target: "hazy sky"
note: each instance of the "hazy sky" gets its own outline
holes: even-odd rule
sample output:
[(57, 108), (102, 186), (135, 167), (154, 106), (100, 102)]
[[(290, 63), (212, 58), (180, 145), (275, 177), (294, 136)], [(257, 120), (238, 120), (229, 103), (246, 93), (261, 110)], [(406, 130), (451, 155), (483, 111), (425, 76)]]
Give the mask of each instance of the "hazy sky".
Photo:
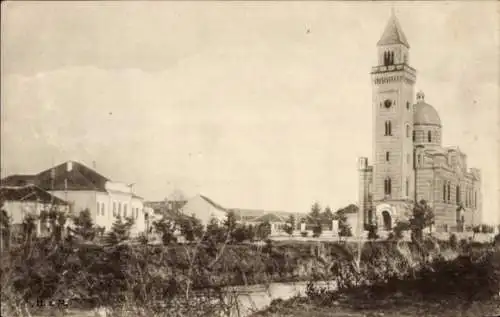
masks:
[[(175, 189), (181, 189), (188, 195), (204, 193), (224, 206), (295, 211), (307, 211), (314, 199), (335, 209), (357, 200), (357, 157), (372, 155), (371, 67), (376, 63), (376, 44), (391, 14), (391, 5), (378, 2), (113, 2), (2, 2), (2, 139), (2, 176), (14, 173), (34, 173), (69, 159), (77, 160), (89, 166), (95, 161), (99, 172), (117, 181), (136, 182), (136, 191), (147, 199), (162, 199)], [(410, 63), (418, 71), (416, 89), (425, 91), (427, 101), (439, 111), (444, 128), (443, 145), (457, 145), (468, 154), (468, 166), (482, 168), (484, 209), (488, 222), (500, 219), (499, 196), (499, 5), (494, 2), (456, 2), (397, 2), (394, 8), (411, 46)]]

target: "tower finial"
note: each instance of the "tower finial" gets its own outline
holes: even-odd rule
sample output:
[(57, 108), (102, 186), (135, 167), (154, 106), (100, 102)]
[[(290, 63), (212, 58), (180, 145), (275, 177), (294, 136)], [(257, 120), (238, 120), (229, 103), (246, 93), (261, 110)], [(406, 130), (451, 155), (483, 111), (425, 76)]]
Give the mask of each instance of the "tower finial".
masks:
[(425, 95), (423, 91), (421, 89), (417, 94), (417, 101), (420, 102), (424, 102), (425, 100)]

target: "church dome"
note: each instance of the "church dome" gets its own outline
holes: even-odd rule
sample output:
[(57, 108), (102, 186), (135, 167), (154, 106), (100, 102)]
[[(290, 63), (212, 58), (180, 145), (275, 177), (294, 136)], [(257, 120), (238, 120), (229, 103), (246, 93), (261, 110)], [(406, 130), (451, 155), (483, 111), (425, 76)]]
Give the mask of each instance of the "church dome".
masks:
[(426, 103), (424, 99), (425, 96), (423, 92), (419, 92), (417, 95), (417, 103), (414, 107), (414, 113), (413, 117), (414, 119), (414, 124), (423, 125), (436, 125), (441, 127), (441, 121), (438, 113), (434, 107)]

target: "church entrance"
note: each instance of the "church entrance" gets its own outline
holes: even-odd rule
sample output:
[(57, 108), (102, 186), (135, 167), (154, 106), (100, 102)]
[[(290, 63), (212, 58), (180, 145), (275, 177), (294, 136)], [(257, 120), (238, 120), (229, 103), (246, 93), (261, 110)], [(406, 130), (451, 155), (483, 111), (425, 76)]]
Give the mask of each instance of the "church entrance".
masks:
[(390, 214), (388, 211), (384, 211), (382, 212), (383, 228), (384, 230), (388, 231), (392, 230), (392, 219)]

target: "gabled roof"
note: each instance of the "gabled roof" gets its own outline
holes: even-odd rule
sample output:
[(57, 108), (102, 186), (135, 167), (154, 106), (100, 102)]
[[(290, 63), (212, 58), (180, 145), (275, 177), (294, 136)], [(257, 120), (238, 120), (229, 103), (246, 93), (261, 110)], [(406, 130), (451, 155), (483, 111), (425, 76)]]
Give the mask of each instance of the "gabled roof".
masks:
[(215, 208), (221, 211), (227, 212), (228, 210), (220, 205), (216, 203), (212, 200), (205, 196), (200, 194), (199, 196), (210, 204)]
[(105, 186), (106, 182), (110, 180), (94, 170), (78, 162), (68, 161), (34, 175), (12, 175), (2, 179), (2, 185), (15, 186), (21, 186), (30, 184), (34, 184), (45, 190), (85, 190), (106, 191)]
[(273, 213), (268, 213), (264, 215), (256, 218), (253, 220), (251, 221), (258, 222), (286, 222), (286, 219), (283, 218)]
[(67, 202), (61, 199), (34, 185), (28, 185), (24, 186), (0, 186), (0, 200), (13, 201), (21, 201), (32, 202), (34, 201), (48, 204), (61, 205), (68, 205)]
[(94, 170), (78, 162), (74, 162), (68, 161), (52, 168), (46, 170), (36, 175), (37, 181), (37, 185), (46, 190), (87, 190), (106, 191), (105, 186), (106, 182), (110, 180)]
[(400, 24), (394, 12), (392, 12), (391, 16), (381, 37), (377, 44), (378, 46), (396, 44), (402, 44), (409, 48), (411, 47), (408, 42)]
[(1, 180), (1, 185), (8, 186), (23, 186), (36, 183), (35, 182), (36, 175), (29, 175), (15, 174), (6, 177)]

